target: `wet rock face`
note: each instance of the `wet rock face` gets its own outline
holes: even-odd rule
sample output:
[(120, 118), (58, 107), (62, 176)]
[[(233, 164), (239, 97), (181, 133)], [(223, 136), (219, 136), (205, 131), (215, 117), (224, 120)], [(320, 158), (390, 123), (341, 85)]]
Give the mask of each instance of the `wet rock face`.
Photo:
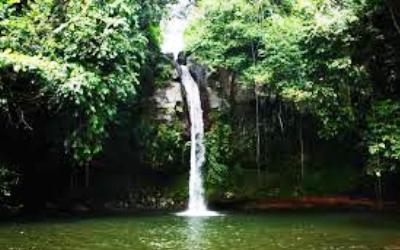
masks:
[(188, 63), (189, 70), (194, 80), (198, 83), (201, 88), (203, 88), (207, 87), (207, 68), (204, 66), (195, 62), (192, 58), (189, 57), (187, 61)]
[(187, 63), (187, 56), (185, 52), (181, 52), (178, 54), (177, 63), (180, 65), (186, 65)]
[(174, 62), (174, 68), (172, 74), (171, 74), (174, 81), (178, 81), (179, 82), (181, 81), (182, 71), (181, 67), (180, 66), (177, 62)]
[(225, 69), (219, 69), (210, 76), (208, 80), (208, 85), (217, 96), (223, 100), (223, 104), (228, 106), (241, 105), (249, 105), (255, 101), (255, 95), (254, 88), (250, 86), (243, 85), (238, 83), (234, 73), (229, 71)]
[(209, 127), (211, 123), (209, 115), (212, 110), (218, 110), (229, 109), (236, 106), (247, 106), (254, 102), (254, 89), (235, 83), (236, 79), (233, 73), (226, 70), (221, 69), (211, 74), (207, 67), (196, 62), (193, 58), (189, 57), (182, 51), (175, 63), (171, 58), (171, 62), (174, 66), (170, 75), (171, 81), (163, 87), (156, 90), (151, 98), (154, 104), (146, 106), (152, 107), (151, 113), (156, 122), (170, 123), (174, 121), (181, 121), (187, 126), (189, 125), (188, 118), (185, 94), (183, 87), (180, 81), (181, 75), (181, 65), (186, 63), (193, 78), (199, 86), (201, 97), (205, 127)]
[(157, 120), (171, 121), (175, 119), (177, 113), (182, 112), (183, 108), (183, 101), (182, 88), (180, 82), (171, 82), (168, 87), (156, 90), (152, 98), (156, 105), (157, 109)]

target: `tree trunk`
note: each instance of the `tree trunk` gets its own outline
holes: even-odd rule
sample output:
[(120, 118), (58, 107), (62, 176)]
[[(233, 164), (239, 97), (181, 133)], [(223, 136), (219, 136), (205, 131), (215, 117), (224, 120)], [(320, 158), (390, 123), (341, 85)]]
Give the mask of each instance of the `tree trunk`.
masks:
[(304, 164), (304, 148), (303, 131), (302, 117), (300, 117), (299, 134), (300, 153), (300, 162), (301, 166), (300, 173), (300, 182), (302, 182), (304, 178), (304, 171), (305, 173)]
[(279, 123), (282, 135), (284, 134), (284, 124), (282, 118), (282, 103), (279, 103), (279, 107), (278, 118)]
[[(382, 182), (382, 178), (381, 171), (375, 171), (375, 174), (377, 178), (376, 187), (377, 205), (377, 206), (379, 210), (383, 209), (383, 195)], [(378, 167), (380, 164), (380, 160), (378, 156)]]
[(70, 188), (71, 190), (74, 189), (74, 185), (75, 186), (74, 184), (75, 180), (74, 179), (75, 175), (74, 177), (74, 173), (73, 171), (70, 175)]
[(255, 86), (255, 90), (256, 108), (256, 135), (257, 139), (256, 152), (256, 156), (257, 174), (258, 184), (260, 187), (261, 182), (261, 178), (260, 153), (261, 140), (260, 131), (259, 111), (259, 96), (257, 90), (257, 86)]
[(399, 9), (399, 4), (396, 5), (396, 0), (395, 2), (388, 0), (386, 2), (386, 4), (389, 10), (394, 26), (395, 27), (397, 32), (400, 34), (400, 25), (397, 20), (396, 13), (396, 8), (398, 13)]
[(229, 99), (233, 105), (235, 103), (236, 99), (235, 100), (236, 94), (236, 88), (235, 84), (236, 78), (236, 73), (234, 72), (232, 72), (230, 76), (230, 87), (229, 92), (230, 94)]
[(90, 170), (88, 165), (86, 165), (85, 168), (85, 187), (89, 187), (90, 183)]
[(382, 184), (382, 180), (380, 176), (378, 176), (377, 179), (377, 195), (378, 209), (381, 210), (383, 209), (383, 195)]

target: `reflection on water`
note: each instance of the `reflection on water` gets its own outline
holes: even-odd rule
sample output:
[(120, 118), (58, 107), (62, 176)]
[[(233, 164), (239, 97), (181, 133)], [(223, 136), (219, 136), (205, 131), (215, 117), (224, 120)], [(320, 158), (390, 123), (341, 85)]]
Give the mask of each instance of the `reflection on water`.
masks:
[(150, 229), (143, 232), (140, 241), (144, 244), (149, 246), (153, 249), (176, 249), (199, 250), (208, 249), (210, 245), (208, 235), (212, 235), (212, 228), (207, 228), (207, 222), (208, 218), (204, 217), (182, 217), (182, 219), (174, 219), (175, 224), (163, 225), (156, 225)]
[(398, 215), (392, 215), (388, 217), (365, 213), (339, 214), (322, 213), (292, 214), (242, 215), (238, 214), (219, 217), (200, 217), (194, 218), (169, 215), (107, 218), (33, 223), (16, 223), (0, 224), (0, 250), (18, 249), (25, 250), (31, 249), (50, 250), (143, 250), (163, 249), (184, 250), (241, 250), (245, 249), (264, 250), (277, 250), (281, 249), (298, 250), (338, 250), (355, 249), (376, 250), (380, 249), (389, 250), (400, 250), (400, 219)]
[(207, 218), (203, 217), (188, 217), (187, 219), (186, 234), (186, 249), (190, 249), (197, 250), (206, 249), (207, 245), (208, 237), (205, 237), (205, 226)]

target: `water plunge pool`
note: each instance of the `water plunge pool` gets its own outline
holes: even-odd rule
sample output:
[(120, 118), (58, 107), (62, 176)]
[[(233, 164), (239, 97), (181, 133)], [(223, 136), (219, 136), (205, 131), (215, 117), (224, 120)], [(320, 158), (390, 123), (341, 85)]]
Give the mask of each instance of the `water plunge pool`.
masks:
[(143, 215), (57, 220), (51, 220), (38, 222), (0, 223), (0, 250), (26, 250), (31, 249), (50, 250), (123, 250), (160, 249), (239, 250), (249, 249), (260, 250), (294, 249), (298, 250), (367, 249), (376, 249), (391, 250), (400, 249), (400, 215), (380, 215), (364, 212), (356, 213), (298, 212), (288, 213), (244, 214), (226, 214), (220, 217), (200, 217), (196, 218), (180, 217), (169, 214), (151, 214)]

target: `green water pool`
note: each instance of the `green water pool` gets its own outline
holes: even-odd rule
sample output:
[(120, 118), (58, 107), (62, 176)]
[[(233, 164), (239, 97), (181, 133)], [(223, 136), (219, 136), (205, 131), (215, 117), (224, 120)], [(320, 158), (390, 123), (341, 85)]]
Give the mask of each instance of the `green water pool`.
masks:
[(118, 250), (165, 249), (216, 250), (223, 249), (230, 250), (261, 249), (265, 250), (292, 249), (300, 250), (367, 249), (400, 250), (400, 216), (395, 214), (389, 215), (380, 215), (369, 213), (346, 213), (308, 212), (294, 213), (240, 214), (229, 213), (221, 217), (199, 218), (191, 218), (179, 217), (169, 214), (121, 216), (113, 217), (81, 218), (58, 220), (48, 220), (37, 222), (8, 222), (0, 224), (0, 250), (26, 250), (30, 249), (45, 250)]

